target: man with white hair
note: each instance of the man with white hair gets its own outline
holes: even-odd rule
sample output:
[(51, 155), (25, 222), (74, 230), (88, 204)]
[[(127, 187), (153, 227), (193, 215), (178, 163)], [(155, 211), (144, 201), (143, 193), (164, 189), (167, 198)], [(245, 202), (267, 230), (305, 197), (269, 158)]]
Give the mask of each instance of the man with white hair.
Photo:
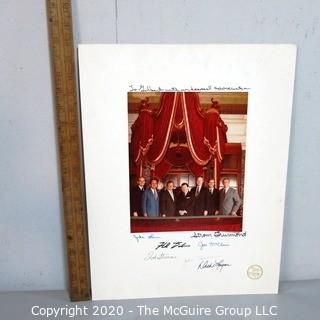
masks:
[(231, 187), (230, 186), (230, 179), (226, 177), (222, 179), (223, 188), (220, 191), (220, 199), (219, 214), (222, 215), (230, 215), (237, 216), (237, 212), (239, 209), (242, 203), (242, 201), (239, 196), (237, 190)]
[(204, 215), (204, 216), (208, 215), (208, 207), (207, 209), (208, 201), (208, 190), (204, 185), (204, 181), (203, 177), (199, 176), (196, 181), (196, 185), (193, 189), (192, 187), (191, 193), (194, 198), (194, 205), (193, 214), (196, 215)]

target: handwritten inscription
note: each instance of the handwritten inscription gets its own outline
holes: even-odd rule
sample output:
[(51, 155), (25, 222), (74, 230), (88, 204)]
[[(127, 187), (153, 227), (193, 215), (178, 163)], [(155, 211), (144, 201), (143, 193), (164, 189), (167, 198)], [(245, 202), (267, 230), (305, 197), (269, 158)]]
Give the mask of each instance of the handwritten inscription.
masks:
[(204, 233), (198, 232), (194, 232), (192, 236), (190, 237), (193, 238), (211, 238), (212, 236), (212, 234), (210, 233)]
[(234, 87), (226, 86), (215, 86), (211, 85), (195, 87), (196, 86), (192, 86), (184, 88), (178, 88), (174, 86), (170, 87), (166, 87), (147, 85), (140, 84), (138, 85), (129, 85), (129, 92), (175, 92), (180, 91), (178, 92), (191, 91), (211, 91), (215, 90), (220, 91), (241, 91), (248, 90), (251, 88), (247, 87), (239, 86)]
[(246, 237), (246, 232), (236, 232), (232, 233), (216, 231), (217, 232), (209, 233), (195, 232), (189, 237), (192, 238), (216, 238), (220, 237), (233, 238), (242, 237)]
[(174, 255), (169, 254), (165, 253), (159, 253), (154, 251), (150, 251), (144, 259), (146, 261), (156, 261), (161, 260), (176, 259), (176, 256)]
[(153, 234), (142, 235), (140, 234), (133, 234), (134, 239), (138, 242), (142, 240), (149, 239), (159, 239), (162, 238)]
[(230, 246), (229, 244), (221, 242), (210, 242), (206, 243), (206, 242), (199, 241), (198, 244), (199, 249), (202, 250), (205, 248), (210, 247), (225, 247)]
[(160, 248), (170, 249), (181, 248), (186, 248), (191, 246), (185, 242), (181, 242), (179, 241), (177, 242), (161, 242), (156, 246), (155, 250), (159, 249)]
[(221, 271), (226, 267), (230, 267), (231, 265), (232, 264), (225, 263), (223, 259), (221, 260), (217, 260), (213, 261), (207, 260), (202, 260), (199, 264), (197, 268), (199, 270), (207, 269), (211, 269), (219, 272), (223, 272)]

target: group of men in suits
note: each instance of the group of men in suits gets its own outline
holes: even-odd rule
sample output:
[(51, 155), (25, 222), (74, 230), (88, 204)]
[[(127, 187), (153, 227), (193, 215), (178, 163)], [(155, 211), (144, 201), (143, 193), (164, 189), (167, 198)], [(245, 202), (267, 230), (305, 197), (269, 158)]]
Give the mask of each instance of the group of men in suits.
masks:
[(216, 188), (214, 179), (210, 179), (208, 183), (208, 187), (205, 186), (203, 177), (198, 177), (196, 181), (196, 185), (190, 191), (187, 183), (181, 184), (181, 190), (177, 193), (174, 189), (174, 185), (173, 181), (168, 181), (165, 189), (158, 190), (158, 179), (151, 179), (149, 188), (145, 188), (145, 179), (142, 177), (138, 177), (137, 184), (131, 191), (131, 216), (159, 217), (182, 216), (189, 215), (187, 216), (227, 215), (232, 215), (236, 216), (242, 202), (236, 189), (230, 187), (230, 178), (223, 178), (222, 182), (223, 186), (220, 190)]

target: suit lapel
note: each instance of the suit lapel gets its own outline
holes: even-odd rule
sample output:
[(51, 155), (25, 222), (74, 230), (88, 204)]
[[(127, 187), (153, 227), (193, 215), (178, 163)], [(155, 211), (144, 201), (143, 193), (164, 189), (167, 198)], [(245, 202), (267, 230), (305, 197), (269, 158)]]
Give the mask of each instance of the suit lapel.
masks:
[(173, 199), (169, 191), (167, 190), (166, 190), (169, 197), (174, 204), (174, 198), (175, 200), (174, 195), (173, 193)]

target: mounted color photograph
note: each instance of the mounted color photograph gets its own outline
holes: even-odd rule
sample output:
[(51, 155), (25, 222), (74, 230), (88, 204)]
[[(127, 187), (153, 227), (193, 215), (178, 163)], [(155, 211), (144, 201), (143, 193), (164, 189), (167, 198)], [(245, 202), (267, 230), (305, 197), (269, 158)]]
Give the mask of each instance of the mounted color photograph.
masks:
[(128, 92), (128, 125), (130, 204), (131, 232), (198, 231), (242, 231), (244, 184), (248, 92)]

